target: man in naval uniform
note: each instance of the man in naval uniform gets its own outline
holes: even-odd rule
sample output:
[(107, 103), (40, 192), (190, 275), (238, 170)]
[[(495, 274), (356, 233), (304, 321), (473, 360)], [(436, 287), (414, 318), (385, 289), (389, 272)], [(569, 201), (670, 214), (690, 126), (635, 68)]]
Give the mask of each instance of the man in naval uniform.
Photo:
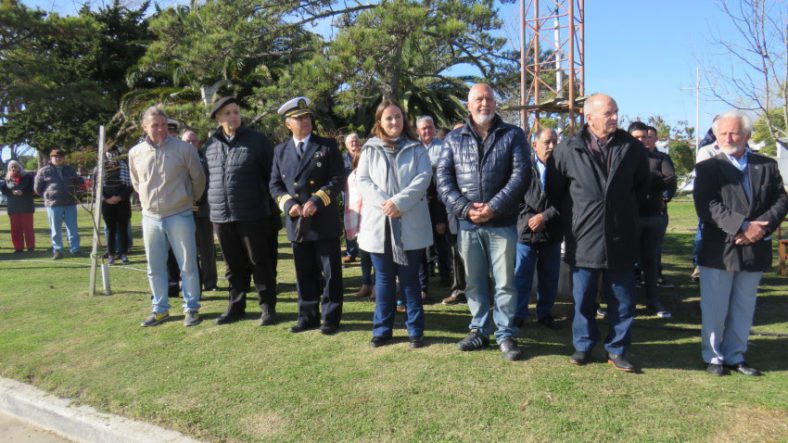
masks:
[[(338, 201), (344, 176), (342, 159), (336, 140), (320, 137), (312, 133), (312, 116), (309, 108), (310, 102), (306, 97), (297, 97), (287, 102), (279, 108), (278, 113), (284, 116), (286, 126), (292, 134), (293, 138), (275, 147), (270, 186), (271, 194), (285, 215), (288, 238), (292, 245), (298, 295), (298, 322), (290, 330), (294, 333), (319, 328), (324, 335), (332, 335), (338, 330), (342, 312), (343, 292), (340, 239), (341, 228)], [(322, 305), (322, 326), (319, 306)]]

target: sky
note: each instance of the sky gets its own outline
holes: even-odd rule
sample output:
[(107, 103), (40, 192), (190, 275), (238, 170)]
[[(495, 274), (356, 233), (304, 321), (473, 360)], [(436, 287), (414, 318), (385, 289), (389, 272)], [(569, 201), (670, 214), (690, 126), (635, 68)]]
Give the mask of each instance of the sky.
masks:
[[(710, 126), (713, 116), (730, 107), (712, 96), (707, 79), (720, 79), (719, 72), (729, 72), (733, 61), (714, 41), (715, 36), (724, 35), (726, 39), (736, 36), (727, 18), (721, 11), (716, 0), (585, 0), (585, 93), (603, 92), (616, 99), (622, 116), (630, 120), (640, 117), (644, 120), (653, 115), (661, 115), (671, 126), (682, 120), (695, 127), (695, 95), (696, 69), (700, 69), (701, 79), (700, 124), (702, 134)], [(500, 32), (513, 48), (519, 48), (519, 1), (512, 4), (497, 4), (505, 23)], [(25, 4), (68, 15), (74, 13), (82, 3), (74, 0), (26, 0)], [(179, 2), (175, 0), (158, 0), (159, 5), (166, 6)], [(103, 1), (92, 1), (94, 7), (100, 6)], [(551, 0), (540, 0), (545, 4)]]

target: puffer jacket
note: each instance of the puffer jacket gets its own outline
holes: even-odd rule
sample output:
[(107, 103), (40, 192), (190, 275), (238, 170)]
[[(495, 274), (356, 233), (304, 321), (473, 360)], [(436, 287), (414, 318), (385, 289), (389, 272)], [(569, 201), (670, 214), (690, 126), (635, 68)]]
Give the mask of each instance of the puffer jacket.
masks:
[[(373, 138), (365, 142), (357, 168), (357, 184), (360, 190), (363, 202), (361, 219), (363, 220), (358, 237), (359, 246), (362, 250), (373, 253), (384, 253), (385, 239), (387, 217), (382, 212), (381, 206), (384, 201), (391, 200), (401, 212), (402, 244), (405, 251), (424, 248), (432, 244), (432, 228), (428, 209), (426, 193), (432, 177), (432, 171), (428, 153), (421, 143), (410, 140), (403, 140), (394, 156), (396, 172), (389, 170), (383, 141), (377, 138)], [(388, 177), (393, 172), (400, 189), (395, 193), (388, 185)]]
[(638, 211), (646, 196), (649, 184), (649, 168), (645, 147), (625, 131), (618, 129), (609, 141), (610, 169), (606, 175), (586, 147), (585, 137), (588, 133), (587, 124), (580, 133), (564, 139), (555, 149), (547, 165), (547, 194), (559, 205), (566, 248), (564, 258), (568, 265), (587, 268), (618, 270), (631, 269), (639, 254), (637, 237), (639, 218)]
[(438, 192), (448, 211), (452, 213), (459, 219), (460, 229), (468, 230), (480, 227), (466, 218), (472, 203), (488, 203), (495, 216), (484, 225), (493, 227), (512, 226), (516, 224), (519, 205), (530, 179), (530, 147), (523, 132), (520, 128), (505, 123), (496, 115), (493, 125), (483, 142), (473, 129), (469, 119), (463, 127), (450, 132), (444, 141), (444, 145), (436, 171)]
[(274, 144), (263, 135), (250, 128), (243, 126), (237, 130), (231, 141), (227, 141), (220, 127), (208, 140), (204, 148), (208, 172), (207, 198), (210, 209), (210, 220), (215, 223), (258, 220), (267, 218), (271, 215), (269, 185)]
[(37, 194), (43, 197), (45, 206), (49, 207), (75, 205), (78, 203), (77, 194), (79, 187), (83, 182), (83, 178), (79, 176), (74, 168), (68, 165), (62, 165), (62, 179), (54, 165), (48, 164), (40, 169), (36, 175), (34, 189)]

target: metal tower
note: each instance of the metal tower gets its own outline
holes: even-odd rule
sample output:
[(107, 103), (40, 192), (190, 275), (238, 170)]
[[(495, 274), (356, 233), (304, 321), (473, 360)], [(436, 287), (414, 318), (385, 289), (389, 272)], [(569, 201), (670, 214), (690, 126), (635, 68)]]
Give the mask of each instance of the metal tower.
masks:
[(583, 123), (582, 105), (585, 93), (584, 82), (584, 0), (520, 0), (521, 30), (521, 80), (520, 119), (521, 127), (527, 132), (538, 129), (540, 117), (551, 117), (558, 121), (558, 131), (565, 130), (572, 132)]

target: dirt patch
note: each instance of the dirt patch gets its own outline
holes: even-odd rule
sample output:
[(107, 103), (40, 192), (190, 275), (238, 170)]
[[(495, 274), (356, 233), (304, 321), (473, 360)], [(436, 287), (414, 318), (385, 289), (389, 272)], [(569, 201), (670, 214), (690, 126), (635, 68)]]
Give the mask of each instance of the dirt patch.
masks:
[(244, 417), (241, 421), (244, 426), (244, 430), (248, 433), (257, 437), (271, 437), (282, 431), (287, 424), (286, 420), (279, 415), (272, 412), (263, 411)]
[(728, 419), (721, 422), (729, 425), (708, 441), (721, 442), (781, 442), (788, 441), (788, 411), (768, 409), (757, 407), (751, 408), (739, 408), (732, 410), (728, 413)]

